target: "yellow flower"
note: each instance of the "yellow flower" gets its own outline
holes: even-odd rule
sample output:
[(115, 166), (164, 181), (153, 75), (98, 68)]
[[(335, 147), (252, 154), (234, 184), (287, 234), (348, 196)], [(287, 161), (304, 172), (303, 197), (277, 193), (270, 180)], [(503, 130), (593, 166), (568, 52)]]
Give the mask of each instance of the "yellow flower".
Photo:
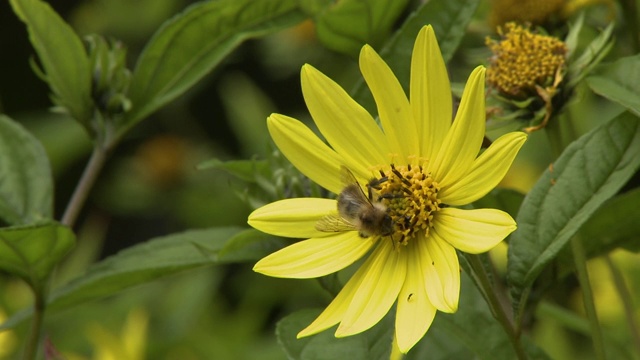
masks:
[(144, 359), (145, 355), (145, 346), (147, 338), (149, 316), (143, 309), (135, 308), (129, 312), (124, 325), (120, 333), (115, 334), (106, 329), (102, 325), (94, 324), (89, 328), (89, 334), (90, 340), (94, 343), (96, 353), (93, 359), (104, 360), (135, 360)]
[[(383, 209), (391, 221), (392, 231), (366, 230), (361, 218), (345, 218), (344, 208), (339, 213), (337, 200), (313, 198), (285, 199), (259, 208), (249, 216), (249, 224), (261, 231), (279, 236), (308, 239), (289, 246), (260, 260), (253, 270), (270, 276), (290, 278), (307, 278), (320, 277), (341, 270), (369, 253), (367, 259), (318, 318), (298, 334), (300, 338), (320, 332), (339, 323), (335, 336), (342, 337), (356, 334), (373, 327), (397, 303), (395, 333), (399, 349), (406, 353), (424, 336), (438, 310), (451, 313), (457, 311), (461, 277), (455, 248), (471, 253), (486, 252), (517, 228), (514, 221), (507, 213), (492, 209), (463, 210), (455, 207), (475, 201), (495, 187), (505, 174), (526, 138), (523, 132), (504, 134), (478, 157), (485, 130), (484, 67), (478, 67), (471, 74), (453, 125), (451, 91), (446, 69), (432, 27), (426, 26), (418, 34), (411, 61), (410, 100), (391, 70), (370, 46), (365, 45), (360, 54), (360, 68), (377, 104), (381, 126), (337, 84), (310, 65), (304, 65), (301, 72), (303, 95), (313, 119), (329, 146), (298, 120), (275, 113), (267, 119), (270, 135), (284, 155), (306, 176), (345, 200), (344, 167), (354, 176), (366, 201), (362, 206)], [(335, 222), (334, 232), (326, 223)]]
[(535, 95), (539, 93), (538, 87), (557, 88), (562, 78), (560, 73), (565, 64), (567, 49), (565, 43), (556, 38), (531, 32), (528, 27), (519, 25), (513, 22), (509, 22), (502, 28), (497, 29), (503, 40), (498, 41), (488, 38), (486, 40), (487, 45), (494, 54), (490, 59), (491, 63), (487, 71), (488, 83), (506, 96), (514, 98), (524, 98), (528, 95)]

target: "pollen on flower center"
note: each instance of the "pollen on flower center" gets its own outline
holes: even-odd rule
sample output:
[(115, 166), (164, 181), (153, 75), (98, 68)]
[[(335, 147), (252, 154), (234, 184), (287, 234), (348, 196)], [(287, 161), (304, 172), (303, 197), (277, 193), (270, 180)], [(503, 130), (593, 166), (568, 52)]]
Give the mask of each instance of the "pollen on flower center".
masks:
[(536, 94), (536, 86), (546, 87), (553, 84), (558, 70), (564, 66), (567, 49), (563, 42), (553, 37), (534, 33), (526, 27), (511, 23), (507, 23), (504, 28), (497, 29), (504, 39), (497, 41), (487, 38), (486, 43), (494, 54), (490, 61), (490, 65), (487, 70), (487, 80), (489, 84), (505, 95), (518, 98), (522, 98), (532, 94)]
[(433, 224), (433, 216), (440, 208), (441, 201), (437, 198), (439, 186), (431, 177), (430, 173), (421, 166), (402, 165), (398, 166), (392, 164), (385, 170), (380, 170), (381, 177), (378, 182), (379, 199), (387, 206), (388, 212), (395, 226), (395, 231), (392, 237), (395, 242), (405, 245), (420, 232), (424, 232), (427, 236)]

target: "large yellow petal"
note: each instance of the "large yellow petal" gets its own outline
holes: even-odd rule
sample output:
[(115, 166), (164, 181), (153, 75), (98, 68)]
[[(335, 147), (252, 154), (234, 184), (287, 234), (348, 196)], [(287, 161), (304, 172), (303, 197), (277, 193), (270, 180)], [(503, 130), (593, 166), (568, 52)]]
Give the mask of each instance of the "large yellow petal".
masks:
[(266, 233), (279, 236), (295, 238), (301, 238), (322, 237), (332, 235), (332, 233), (318, 231), (315, 227), (316, 223), (322, 218), (328, 215), (337, 213), (337, 204), (335, 200), (315, 198), (295, 198), (277, 201), (258, 208), (249, 215), (248, 222), (252, 227)]
[(397, 298), (405, 279), (407, 267), (407, 257), (405, 253), (394, 250), (392, 241), (383, 240), (371, 256), (373, 260), (359, 286), (335, 334), (337, 338), (357, 334), (369, 329), (382, 319), (388, 312)]
[(350, 232), (339, 233), (329, 237), (313, 238), (295, 243), (267, 256), (256, 263), (252, 270), (270, 276), (288, 278), (315, 278), (339, 271), (353, 263), (367, 253), (374, 243), (371, 239), (362, 239), (355, 230)]
[(455, 120), (444, 141), (433, 164), (430, 168), (436, 181), (443, 187), (455, 182), (468, 172), (480, 149), (485, 131), (485, 99), (484, 95), (485, 79), (485, 67), (479, 66), (472, 73), (467, 82)]
[(374, 260), (374, 256), (370, 256), (348, 281), (343, 288), (334, 299), (320, 315), (307, 327), (297, 334), (297, 338), (300, 338), (318, 333), (336, 324), (342, 320), (354, 296), (367, 273), (370, 266)]
[(451, 205), (462, 205), (470, 203), (479, 199), (493, 189), (503, 178), (509, 169), (519, 150), (527, 139), (527, 135), (522, 132), (513, 132), (504, 135), (499, 138), (485, 151), (475, 160), (468, 174), (467, 174), (451, 185), (443, 186), (438, 195), (442, 202)]
[(432, 228), (428, 239), (415, 239), (420, 242), (419, 250), (421, 253), (421, 263), (425, 280), (425, 288), (430, 301), (438, 310), (445, 312), (452, 313), (457, 311), (460, 289), (460, 270), (457, 255), (453, 246), (442, 239)]
[[(308, 108), (317, 126), (333, 149), (341, 155), (350, 169), (355, 172), (360, 168), (367, 171), (367, 165), (376, 165), (388, 163), (389, 150), (386, 139), (382, 131), (368, 112), (356, 102), (335, 82), (308, 64), (303, 66), (301, 74), (302, 91)], [(365, 178), (370, 178), (371, 171), (359, 174)]]
[(439, 211), (434, 218), (434, 229), (437, 229), (437, 233), (447, 242), (456, 248), (462, 251), (475, 254), (485, 252), (491, 249), (517, 228), (516, 224), (509, 214), (496, 209), (482, 209), (466, 210), (454, 208), (444, 208)]
[(313, 181), (330, 191), (338, 193), (342, 190), (343, 186), (340, 179), (340, 168), (344, 163), (344, 159), (332, 149), (323, 142), (306, 126), (298, 120), (279, 114), (272, 114), (267, 120), (268, 129), (273, 140), (285, 156), (296, 168)]
[(452, 98), (449, 79), (446, 67), (432, 27), (430, 25), (422, 28), (417, 37), (412, 54), (411, 65), (410, 102), (419, 137), (421, 149), (420, 155), (427, 159), (434, 159), (451, 125), (452, 119)]
[(416, 125), (412, 117), (410, 105), (402, 87), (389, 67), (369, 45), (365, 45), (361, 51), (359, 61), (361, 71), (376, 102), (379, 116), (384, 132), (388, 140), (390, 151), (402, 157), (397, 162), (406, 163), (408, 155), (417, 155), (419, 151), (419, 142)]
[(425, 280), (423, 276), (422, 269), (428, 265), (422, 263), (423, 260), (416, 241), (410, 241), (406, 249), (408, 265), (405, 281), (399, 295), (395, 322), (396, 330), (395, 334), (397, 343), (401, 352), (406, 353), (423, 337), (431, 325), (436, 313), (436, 309), (429, 300), (425, 288)]

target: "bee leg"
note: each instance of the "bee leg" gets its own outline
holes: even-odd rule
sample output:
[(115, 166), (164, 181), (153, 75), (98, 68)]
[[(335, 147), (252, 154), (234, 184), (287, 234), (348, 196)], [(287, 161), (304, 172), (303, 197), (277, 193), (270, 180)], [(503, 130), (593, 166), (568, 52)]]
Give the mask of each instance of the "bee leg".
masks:
[(390, 238), (392, 242), (394, 250), (399, 250), (398, 245), (399, 243), (394, 239), (393, 235), (389, 235)]
[(380, 190), (381, 188), (381, 184), (389, 180), (387, 176), (384, 176), (379, 179), (375, 178), (373, 178), (367, 183), (367, 187), (369, 200), (373, 201), (373, 190), (371, 189)]

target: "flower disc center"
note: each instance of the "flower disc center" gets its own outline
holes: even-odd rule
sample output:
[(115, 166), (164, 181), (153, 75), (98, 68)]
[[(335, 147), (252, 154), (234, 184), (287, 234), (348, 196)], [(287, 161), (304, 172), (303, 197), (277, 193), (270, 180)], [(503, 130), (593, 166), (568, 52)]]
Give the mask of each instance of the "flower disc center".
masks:
[(388, 212), (395, 226), (395, 231), (392, 237), (395, 242), (405, 245), (419, 232), (424, 231), (426, 236), (433, 225), (433, 216), (440, 208), (441, 201), (437, 198), (439, 185), (431, 178), (431, 174), (421, 166), (396, 166), (392, 163), (387, 170), (382, 170), (378, 185), (379, 197), (383, 203), (387, 206)]

